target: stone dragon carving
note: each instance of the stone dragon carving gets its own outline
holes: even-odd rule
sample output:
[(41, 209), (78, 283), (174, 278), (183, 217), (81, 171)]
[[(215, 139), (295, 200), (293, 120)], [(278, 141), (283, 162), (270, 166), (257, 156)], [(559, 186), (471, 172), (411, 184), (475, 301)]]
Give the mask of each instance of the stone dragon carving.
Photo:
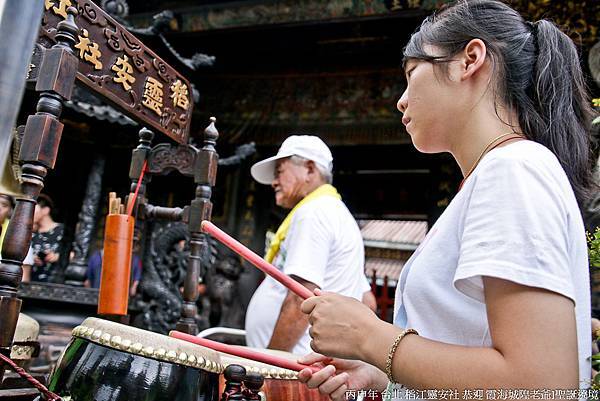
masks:
[[(183, 223), (147, 222), (147, 232), (152, 234), (146, 236), (142, 278), (140, 285), (140, 293), (133, 301), (136, 309), (140, 311), (134, 320), (134, 325), (155, 332), (166, 333), (174, 328), (180, 316), (182, 301), (181, 289), (185, 278), (189, 251), (187, 245), (189, 234), (187, 226)], [(241, 327), (243, 323), (243, 312), (235, 298), (237, 291), (237, 281), (243, 269), (242, 265), (232, 253), (210, 239), (208, 251), (202, 257), (202, 280), (206, 287), (206, 293), (200, 296), (198, 302), (199, 312), (196, 320), (200, 330), (213, 326)]]

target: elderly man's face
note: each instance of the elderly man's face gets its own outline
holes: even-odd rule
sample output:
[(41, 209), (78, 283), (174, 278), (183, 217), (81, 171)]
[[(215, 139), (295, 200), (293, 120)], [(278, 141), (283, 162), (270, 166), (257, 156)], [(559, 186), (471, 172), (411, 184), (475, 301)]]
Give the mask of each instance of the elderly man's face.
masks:
[(275, 200), (277, 205), (284, 208), (289, 209), (293, 208), (303, 197), (302, 190), (308, 179), (308, 168), (304, 165), (299, 165), (291, 162), (289, 158), (278, 160), (275, 169), (275, 176), (271, 184), (275, 192)]
[(0, 224), (4, 223), (4, 222), (8, 217), (9, 216), (12, 209), (10, 201), (3, 196), (0, 196)]

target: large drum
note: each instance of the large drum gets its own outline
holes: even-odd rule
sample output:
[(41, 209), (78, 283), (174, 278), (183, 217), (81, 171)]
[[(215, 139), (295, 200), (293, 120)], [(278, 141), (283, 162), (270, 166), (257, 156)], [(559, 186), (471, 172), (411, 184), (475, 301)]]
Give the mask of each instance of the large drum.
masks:
[[(297, 372), (219, 352), (178, 339), (140, 329), (95, 318), (89, 318), (72, 331), (72, 339), (61, 356), (50, 378), (48, 389), (70, 401), (218, 401), (224, 387), (223, 370), (230, 364), (242, 365), (250, 373), (258, 373), (266, 379), (262, 391), (267, 401), (323, 401), (329, 399), (320, 395), (317, 390), (311, 390), (297, 380)], [(268, 350), (261, 350), (295, 361), (299, 357), (285, 352)]]
[(50, 390), (66, 399), (75, 401), (217, 401), (219, 397), (219, 374), (225, 369), (218, 354), (212, 350), (163, 335), (100, 319), (89, 318), (73, 330), (72, 338), (55, 367), (49, 383)]

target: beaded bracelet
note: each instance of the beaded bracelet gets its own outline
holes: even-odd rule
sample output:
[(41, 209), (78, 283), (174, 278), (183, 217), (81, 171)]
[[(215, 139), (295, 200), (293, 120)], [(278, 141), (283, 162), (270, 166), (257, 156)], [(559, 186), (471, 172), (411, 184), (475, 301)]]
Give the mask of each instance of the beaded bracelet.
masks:
[(392, 370), (392, 364), (395, 353), (400, 342), (404, 337), (405, 335), (410, 334), (414, 334), (418, 335), (418, 332), (414, 329), (409, 328), (402, 331), (396, 338), (391, 346), (387, 356), (386, 367), (386, 373), (388, 378), (391, 383), (396, 383), (393, 377)]

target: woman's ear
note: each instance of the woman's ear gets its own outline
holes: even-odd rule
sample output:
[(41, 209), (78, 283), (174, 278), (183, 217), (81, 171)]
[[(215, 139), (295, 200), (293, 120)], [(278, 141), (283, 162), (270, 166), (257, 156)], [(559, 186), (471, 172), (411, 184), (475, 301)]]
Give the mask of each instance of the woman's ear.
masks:
[(486, 61), (487, 48), (484, 42), (480, 39), (472, 39), (465, 47), (461, 55), (461, 80), (465, 80), (471, 78), (476, 74), (481, 71)]

